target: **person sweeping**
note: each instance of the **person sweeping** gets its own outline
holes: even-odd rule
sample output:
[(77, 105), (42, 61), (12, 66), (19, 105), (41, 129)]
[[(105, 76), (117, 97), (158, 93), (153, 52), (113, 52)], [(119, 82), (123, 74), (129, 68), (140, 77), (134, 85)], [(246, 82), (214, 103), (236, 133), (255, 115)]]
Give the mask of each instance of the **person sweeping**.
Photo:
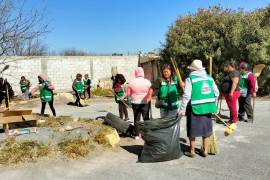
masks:
[(39, 90), (40, 94), (41, 105), (41, 115), (44, 115), (45, 108), (47, 103), (48, 103), (51, 110), (53, 114), (53, 116), (57, 116), (56, 115), (55, 109), (53, 103), (54, 105), (54, 97), (53, 93), (54, 87), (51, 82), (47, 80), (46, 76), (44, 74), (40, 74), (38, 77), (38, 79), (39, 85), (34, 88), (29, 94), (30, 97), (34, 93)]
[(75, 93), (76, 98), (75, 105), (77, 105), (79, 107), (83, 107), (83, 106), (80, 101), (82, 95), (84, 95), (85, 88), (84, 81), (82, 79), (82, 74), (79, 73), (76, 75), (76, 79), (73, 81), (72, 88)]
[(88, 99), (92, 98), (91, 97), (91, 79), (90, 79), (88, 74), (85, 74), (84, 77), (85, 92), (85, 98), (87, 93)]
[[(256, 97), (256, 78), (253, 73), (249, 70), (249, 65), (245, 62), (243, 62), (239, 64), (240, 69), (240, 73), (241, 73), (239, 86), (240, 90), (239, 104), (239, 111), (238, 115), (239, 121), (252, 122), (253, 118), (253, 109), (251, 103), (251, 97)], [(247, 115), (247, 119), (244, 119), (245, 114)]]
[(194, 60), (188, 68), (190, 71), (189, 77), (185, 81), (185, 87), (180, 108), (178, 115), (183, 116), (185, 113), (187, 117), (187, 135), (190, 141), (190, 151), (185, 153), (188, 156), (192, 158), (195, 156), (195, 141), (196, 137), (202, 137), (202, 144), (200, 153), (202, 157), (206, 157), (208, 153), (207, 150), (208, 150), (209, 138), (212, 133), (212, 118), (211, 120), (212, 113), (217, 113), (217, 100), (219, 96), (219, 91), (212, 77), (207, 74), (201, 60)]
[(116, 82), (113, 87), (115, 96), (115, 101), (118, 105), (119, 115), (121, 119), (123, 119), (125, 114), (125, 119), (123, 120), (127, 121), (129, 120), (127, 108), (127, 106), (124, 102), (125, 94), (127, 94), (127, 92), (125, 92), (126, 88), (126, 81), (125, 77), (121, 74), (117, 74), (115, 78), (115, 82)]
[(29, 99), (29, 95), (30, 81), (25, 78), (25, 76), (22, 76), (20, 81), (19, 83), (21, 88), (22, 96), (24, 100), (28, 100)]

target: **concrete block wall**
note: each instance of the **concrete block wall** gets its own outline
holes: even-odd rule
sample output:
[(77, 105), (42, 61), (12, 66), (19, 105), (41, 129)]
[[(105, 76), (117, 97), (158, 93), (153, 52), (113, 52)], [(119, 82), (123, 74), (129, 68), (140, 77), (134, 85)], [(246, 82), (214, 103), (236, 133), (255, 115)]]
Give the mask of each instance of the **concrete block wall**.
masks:
[[(111, 67), (117, 67), (118, 73), (122, 73), (128, 81), (134, 78), (134, 71), (138, 64), (138, 56), (43, 56), (39, 57), (11, 57), (5, 58), (6, 63), (10, 65), (10, 68), (4, 72), (1, 76), (8, 79), (12, 86), (16, 94), (20, 92), (19, 81), (21, 76), (25, 76), (32, 84), (31, 89), (38, 84), (37, 78), (38, 74), (43, 73), (47, 75), (48, 79), (52, 82), (55, 87), (56, 91), (60, 92), (64, 92), (71, 91), (71, 87), (72, 81), (77, 73), (88, 74), (94, 83), (97, 83), (99, 79), (105, 79), (111, 77)], [(0, 69), (2, 69), (3, 65), (0, 65)], [(5, 60), (0, 59), (2, 62)]]

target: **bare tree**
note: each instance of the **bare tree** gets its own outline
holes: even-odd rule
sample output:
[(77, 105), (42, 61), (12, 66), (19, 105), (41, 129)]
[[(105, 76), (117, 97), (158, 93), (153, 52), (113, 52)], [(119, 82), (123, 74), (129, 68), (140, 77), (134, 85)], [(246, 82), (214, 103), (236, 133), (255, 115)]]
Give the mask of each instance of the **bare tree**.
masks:
[(48, 55), (48, 49), (47, 45), (42, 42), (39, 38), (34, 38), (36, 39), (29, 39), (22, 41), (24, 42), (18, 43), (15, 47), (15, 55), (22, 56), (39, 56)]
[[(48, 25), (42, 23), (43, 19), (43, 13), (40, 13), (36, 10), (25, 11), (22, 3), (20, 7), (16, 7), (16, 0), (0, 0), (0, 56), (18, 55), (22, 55), (27, 54), (25, 50), (28, 49), (28, 53), (33, 51), (29, 51), (29, 48), (34, 47), (43, 51), (45, 47), (40, 46), (38, 39), (44, 33), (48, 32)], [(2, 64), (5, 63), (3, 59), (1, 61)], [(29, 53), (30, 55), (34, 53)], [(31, 44), (31, 46), (28, 45)]]

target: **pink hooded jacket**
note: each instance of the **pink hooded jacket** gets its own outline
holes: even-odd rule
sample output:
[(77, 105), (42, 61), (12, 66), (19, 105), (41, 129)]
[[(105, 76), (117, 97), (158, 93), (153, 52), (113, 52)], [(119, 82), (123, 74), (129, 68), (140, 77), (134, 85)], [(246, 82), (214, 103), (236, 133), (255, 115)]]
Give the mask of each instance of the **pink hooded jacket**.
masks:
[[(47, 81), (47, 78), (45, 74), (41, 74), (37, 76), (39, 77), (45, 81), (46, 79)], [(32, 94), (39, 90), (39, 85), (35, 87), (31, 90), (31, 92)], [(52, 82), (49, 82), (47, 88), (51, 90), (54, 90), (54, 86), (50, 83)]]
[(147, 97), (149, 90), (151, 86), (151, 82), (148, 80), (144, 78), (144, 71), (142, 67), (137, 67), (135, 71), (135, 79), (131, 80), (129, 83), (127, 93), (131, 98), (131, 103), (136, 104), (147, 104)]

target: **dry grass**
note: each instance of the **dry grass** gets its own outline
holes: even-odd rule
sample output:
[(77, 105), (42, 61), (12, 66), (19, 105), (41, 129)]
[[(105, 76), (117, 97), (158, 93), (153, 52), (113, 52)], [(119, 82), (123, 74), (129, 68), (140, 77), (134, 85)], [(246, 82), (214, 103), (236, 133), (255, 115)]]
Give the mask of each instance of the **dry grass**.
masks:
[[(6, 165), (22, 163), (33, 162), (37, 161), (38, 158), (42, 157), (46, 157), (51, 154), (55, 154), (55, 151), (60, 151), (65, 157), (73, 159), (77, 159), (82, 157), (86, 157), (91, 151), (93, 149), (100, 146), (98, 144), (102, 145), (102, 147), (110, 147), (105, 137), (108, 134), (112, 133), (114, 131), (111, 127), (104, 125), (102, 121), (98, 120), (82, 119), (76, 119), (77, 122), (83, 125), (83, 128), (89, 130), (89, 135), (87, 140), (83, 140), (83, 139), (79, 137), (75, 139), (71, 140), (66, 140), (61, 142), (54, 146), (48, 146), (41, 144), (36, 141), (22, 141), (18, 142), (13, 138), (8, 138), (0, 143), (0, 164)], [(38, 117), (38, 119), (42, 119), (46, 121), (40, 127), (57, 127), (61, 126), (66, 123), (74, 122), (74, 118), (68, 117)]]
[(94, 120), (87, 118), (75, 118), (63, 116), (53, 117), (48, 117), (36, 115), (37, 119), (41, 120), (45, 120), (45, 122), (41, 124), (37, 125), (40, 127), (57, 127), (61, 125), (63, 125), (70, 122), (79, 122), (83, 124), (88, 124), (86, 125), (93, 124), (94, 126), (97, 125), (101, 125), (97, 123), (96, 124), (96, 120)]
[(94, 141), (99, 144), (107, 146), (109, 145), (106, 139), (106, 135), (111, 134), (113, 131), (113, 129), (108, 126), (103, 125), (102, 129), (98, 132), (94, 138)]
[(62, 116), (56, 117), (52, 117), (38, 116), (37, 114), (37, 119), (44, 120), (45, 120), (45, 122), (37, 126), (42, 127), (58, 127), (56, 126), (62, 125), (69, 122), (73, 122), (74, 120), (73, 118), (69, 117)]
[(85, 141), (81, 139), (73, 139), (75, 140), (70, 140), (64, 141), (58, 144), (60, 150), (66, 157), (74, 159), (78, 159), (78, 158), (87, 156), (89, 154), (90, 150), (90, 141), (88, 140)]
[(112, 89), (97, 88), (93, 90), (92, 93), (94, 96), (110, 97), (113, 97), (114, 95), (114, 93)]
[(35, 141), (29, 141), (17, 142), (12, 138), (10, 138), (5, 141), (3, 146), (0, 151), (0, 164), (7, 164), (5, 165), (14, 164), (28, 162), (32, 162), (36, 160), (37, 158), (42, 157), (49, 155), (51, 151), (50, 147), (40, 144)]

